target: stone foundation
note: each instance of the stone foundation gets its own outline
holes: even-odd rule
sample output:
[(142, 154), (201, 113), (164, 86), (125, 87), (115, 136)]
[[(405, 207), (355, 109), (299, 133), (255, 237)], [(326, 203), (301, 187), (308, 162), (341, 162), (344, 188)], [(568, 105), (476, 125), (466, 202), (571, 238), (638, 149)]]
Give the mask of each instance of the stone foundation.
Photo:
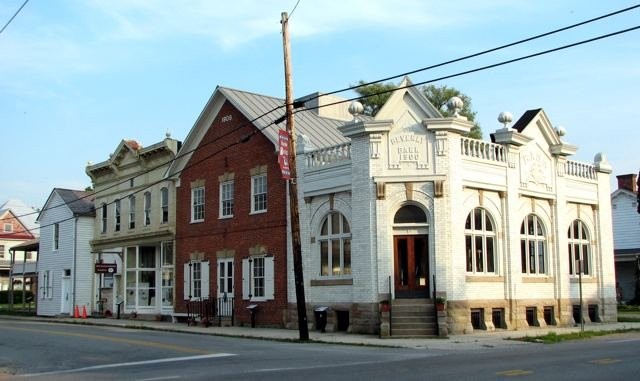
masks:
[[(380, 315), (378, 303), (317, 303), (312, 305), (307, 303), (306, 311), (309, 330), (318, 330), (315, 309), (319, 307), (328, 307), (327, 314), (327, 323), (325, 329), (328, 332), (334, 332), (343, 330), (350, 333), (367, 334), (380, 334)], [(289, 329), (298, 329), (297, 306), (291, 302), (288, 306), (285, 327)]]
[[(449, 333), (454, 334), (461, 334), (470, 333), (476, 330), (492, 331), (496, 329), (516, 330), (534, 327), (544, 328), (548, 326), (572, 326), (580, 323), (579, 318), (574, 320), (574, 307), (580, 304), (580, 300), (564, 299), (560, 300), (552, 299), (532, 299), (524, 300), (488, 300), (448, 301), (447, 318)], [(604, 322), (617, 322), (617, 314), (616, 299), (586, 299), (583, 303), (583, 318), (585, 323)], [(494, 324), (494, 310), (497, 314), (496, 319), (499, 325)], [(475, 320), (476, 328), (475, 329), (472, 320)], [(499, 315), (503, 319), (497, 319)], [(590, 309), (589, 306), (595, 306)]]

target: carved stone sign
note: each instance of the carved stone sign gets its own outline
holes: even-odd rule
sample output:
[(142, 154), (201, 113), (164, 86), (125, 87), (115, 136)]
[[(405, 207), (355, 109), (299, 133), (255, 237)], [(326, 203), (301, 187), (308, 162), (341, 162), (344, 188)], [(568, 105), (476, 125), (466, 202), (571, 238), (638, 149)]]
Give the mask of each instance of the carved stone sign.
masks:
[(427, 149), (427, 142), (425, 136), (406, 132), (400, 134), (390, 137), (389, 142), (389, 164), (390, 168), (400, 168), (402, 163), (414, 163), (417, 168), (428, 168)]
[(549, 191), (552, 189), (552, 183), (550, 159), (539, 150), (531, 150), (524, 152), (520, 155), (520, 165), (521, 183), (525, 186), (530, 183)]

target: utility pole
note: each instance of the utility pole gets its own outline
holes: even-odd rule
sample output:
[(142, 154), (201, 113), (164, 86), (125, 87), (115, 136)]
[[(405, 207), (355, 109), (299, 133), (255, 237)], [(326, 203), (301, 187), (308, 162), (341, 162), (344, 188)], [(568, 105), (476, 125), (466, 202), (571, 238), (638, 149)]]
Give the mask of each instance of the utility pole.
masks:
[(293, 262), (299, 333), (299, 340), (304, 341), (310, 340), (308, 331), (302, 262), (301, 242), (300, 235), (298, 207), (296, 157), (296, 143), (293, 110), (292, 79), (288, 27), (288, 13), (282, 12), (281, 19), (283, 40), (285, 85), (286, 123), (289, 141), (289, 164), (290, 170), (289, 193), (290, 203), (289, 201), (292, 240)]

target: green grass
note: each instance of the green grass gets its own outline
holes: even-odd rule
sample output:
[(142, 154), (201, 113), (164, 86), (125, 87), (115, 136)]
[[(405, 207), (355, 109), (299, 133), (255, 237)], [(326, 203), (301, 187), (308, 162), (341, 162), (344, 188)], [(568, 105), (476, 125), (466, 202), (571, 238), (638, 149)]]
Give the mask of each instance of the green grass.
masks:
[(636, 332), (640, 332), (640, 329), (617, 329), (619, 330), (607, 331), (595, 331), (575, 332), (562, 334), (558, 334), (554, 332), (551, 332), (545, 335), (537, 336), (526, 336), (518, 340), (522, 341), (549, 344), (553, 344), (571, 340), (578, 340), (589, 339), (595, 337), (621, 333)]

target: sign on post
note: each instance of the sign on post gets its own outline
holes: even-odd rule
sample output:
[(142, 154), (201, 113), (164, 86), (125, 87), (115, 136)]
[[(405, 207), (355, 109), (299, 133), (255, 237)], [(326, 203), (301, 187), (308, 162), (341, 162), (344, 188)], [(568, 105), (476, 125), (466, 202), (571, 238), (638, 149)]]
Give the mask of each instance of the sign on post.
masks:
[(283, 179), (289, 180), (291, 177), (290, 173), (289, 160), (289, 134), (284, 130), (279, 130), (278, 134), (279, 146), (279, 151), (278, 160), (280, 167)]
[(98, 274), (110, 273), (113, 274), (117, 273), (117, 264), (115, 263), (95, 263), (95, 273)]

